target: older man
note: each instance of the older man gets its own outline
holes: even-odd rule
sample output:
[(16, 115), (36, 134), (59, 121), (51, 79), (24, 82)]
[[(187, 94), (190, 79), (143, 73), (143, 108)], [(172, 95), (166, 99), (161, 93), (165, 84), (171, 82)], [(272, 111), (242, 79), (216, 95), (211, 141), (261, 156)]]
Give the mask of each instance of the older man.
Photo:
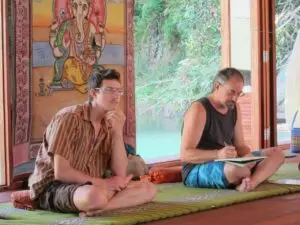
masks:
[(225, 68), (216, 75), (212, 93), (205, 97), (195, 101), (187, 111), (184, 118), (184, 123), (182, 135), (181, 152), (181, 159), (183, 162), (183, 177), (185, 185), (191, 187), (218, 188), (235, 188), (239, 191), (243, 192), (252, 190), (274, 173), (284, 161), (284, 155), (278, 148), (270, 148), (263, 151), (262, 154), (269, 157), (258, 164), (252, 164), (246, 167), (241, 168), (224, 162), (216, 162), (215, 159), (221, 159), (237, 157), (252, 156), (249, 148), (244, 142), (241, 119), (241, 113), (237, 101), (239, 97), (243, 94), (244, 80), (243, 76), (240, 71), (233, 68)]

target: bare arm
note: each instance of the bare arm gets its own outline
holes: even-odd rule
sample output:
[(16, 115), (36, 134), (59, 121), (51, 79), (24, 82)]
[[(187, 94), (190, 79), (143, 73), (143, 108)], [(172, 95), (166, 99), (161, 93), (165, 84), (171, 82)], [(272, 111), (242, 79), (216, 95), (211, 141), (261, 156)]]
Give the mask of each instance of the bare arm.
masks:
[(112, 171), (116, 176), (125, 177), (126, 177), (127, 168), (128, 164), (128, 160), (124, 144), (123, 135), (121, 132), (120, 134), (116, 134), (114, 135), (113, 146), (111, 163), (111, 167)]
[(198, 102), (194, 102), (188, 110), (185, 115), (184, 120), (184, 125), (181, 142), (181, 153), (180, 155), (181, 161), (191, 163), (200, 163), (210, 161), (218, 158), (218, 153), (217, 149), (215, 150), (211, 150), (195, 149), (202, 135), (206, 121), (206, 113), (205, 109), (202, 104)]
[(68, 183), (74, 183), (83, 184), (89, 181), (99, 186), (101, 182), (104, 184), (104, 180), (97, 178), (89, 176), (77, 170), (72, 167), (71, 166), (68, 160), (67, 160), (63, 157), (55, 153), (54, 158), (54, 172), (55, 180), (59, 180)]
[(112, 148), (111, 169), (115, 176), (126, 177), (127, 168), (128, 164), (128, 159), (126, 153), (123, 136), (123, 128), (125, 121), (125, 115), (121, 112), (112, 112), (109, 116), (109, 120), (111, 121), (112, 127), (112, 131), (113, 139)]
[(237, 108), (236, 106), (237, 112), (237, 119), (236, 124), (234, 130), (234, 145), (237, 151), (239, 157), (248, 156), (248, 155), (252, 155), (250, 152), (250, 148), (245, 144), (244, 139), (242, 125), (241, 117), (241, 113), (239, 105), (237, 103)]

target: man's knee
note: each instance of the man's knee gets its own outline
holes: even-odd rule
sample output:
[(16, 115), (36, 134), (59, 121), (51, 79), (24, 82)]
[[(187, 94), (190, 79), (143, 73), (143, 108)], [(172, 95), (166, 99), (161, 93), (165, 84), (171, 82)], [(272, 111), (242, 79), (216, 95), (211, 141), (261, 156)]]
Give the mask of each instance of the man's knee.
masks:
[(224, 170), (225, 174), (227, 178), (230, 183), (235, 183), (240, 182), (240, 180), (246, 177), (247, 177), (251, 176), (251, 172), (249, 168), (245, 167), (242, 168), (238, 167), (228, 164), (226, 164)]
[(271, 158), (275, 163), (279, 164), (283, 164), (285, 159), (285, 155), (283, 151), (274, 151), (270, 154), (269, 158)]
[(145, 200), (149, 202), (153, 200), (156, 196), (157, 195), (157, 191), (156, 187), (153, 183), (146, 181), (139, 183), (139, 188), (141, 193), (141, 197), (142, 196), (146, 198)]
[(108, 202), (106, 194), (99, 187), (92, 185), (87, 185), (80, 187), (75, 191), (74, 196), (74, 203), (79, 210), (80, 211), (90, 211), (104, 208), (107, 204)]

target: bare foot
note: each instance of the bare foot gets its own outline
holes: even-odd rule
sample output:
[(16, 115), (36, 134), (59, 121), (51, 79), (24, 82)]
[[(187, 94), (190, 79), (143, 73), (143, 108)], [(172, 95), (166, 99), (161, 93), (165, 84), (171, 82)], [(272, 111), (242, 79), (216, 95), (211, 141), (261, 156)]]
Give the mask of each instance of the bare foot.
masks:
[(241, 184), (236, 187), (236, 190), (240, 192), (248, 192), (254, 189), (253, 188), (252, 186), (250, 177), (246, 177), (245, 179), (244, 177), (241, 183)]
[(86, 217), (86, 212), (80, 212), (79, 215), (79, 217)]
[(79, 217), (90, 217), (99, 216), (105, 211), (103, 210), (94, 210), (96, 211), (82, 212), (79, 213)]

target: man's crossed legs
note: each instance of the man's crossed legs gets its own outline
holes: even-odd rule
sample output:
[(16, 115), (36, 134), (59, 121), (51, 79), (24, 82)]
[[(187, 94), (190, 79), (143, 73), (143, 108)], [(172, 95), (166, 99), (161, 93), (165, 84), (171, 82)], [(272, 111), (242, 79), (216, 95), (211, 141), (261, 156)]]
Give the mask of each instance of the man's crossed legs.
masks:
[(57, 181), (52, 181), (47, 187), (44, 193), (39, 197), (38, 204), (41, 208), (50, 211), (56, 211), (68, 213), (80, 213), (81, 216), (94, 216), (100, 214), (105, 211), (134, 206), (150, 202), (156, 197), (156, 189), (155, 185), (147, 181), (131, 181), (125, 189), (117, 192), (108, 190), (107, 188), (94, 185), (90, 183), (84, 184), (68, 184)]
[(251, 191), (277, 171), (284, 161), (284, 153), (276, 148), (272, 148), (262, 152), (261, 154), (269, 157), (263, 161), (259, 163), (254, 163), (242, 168), (223, 162), (211, 162), (200, 164), (194, 167), (190, 173), (187, 177), (185, 181), (185, 185), (190, 187), (205, 188), (217, 188), (224, 189), (231, 188), (235, 187), (237, 191), (244, 192)]

